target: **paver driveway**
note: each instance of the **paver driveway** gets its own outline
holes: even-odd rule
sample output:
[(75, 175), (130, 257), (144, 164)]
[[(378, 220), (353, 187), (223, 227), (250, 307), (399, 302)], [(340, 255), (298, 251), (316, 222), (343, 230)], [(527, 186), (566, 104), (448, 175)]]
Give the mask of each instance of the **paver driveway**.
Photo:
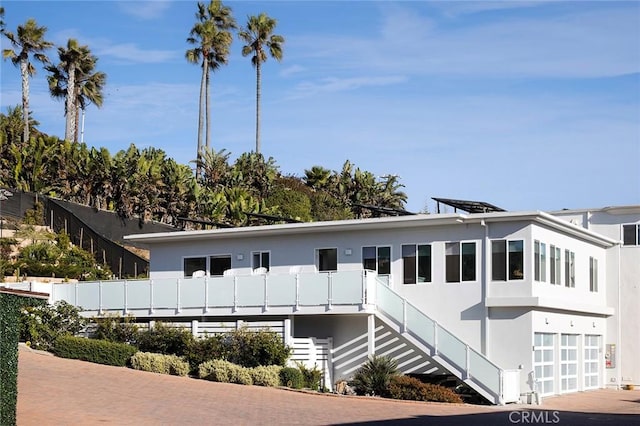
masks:
[(163, 375), (58, 358), (22, 347), (19, 356), (19, 366), (17, 420), (19, 425), (260, 425), (394, 424), (405, 425), (430, 424), (463, 425), (501, 425), (549, 422), (562, 425), (607, 424), (615, 425), (640, 424), (640, 391), (596, 391), (546, 399), (541, 407), (519, 406), (496, 407), (395, 401), (373, 398), (318, 395), (263, 387), (216, 383), (200, 380)]

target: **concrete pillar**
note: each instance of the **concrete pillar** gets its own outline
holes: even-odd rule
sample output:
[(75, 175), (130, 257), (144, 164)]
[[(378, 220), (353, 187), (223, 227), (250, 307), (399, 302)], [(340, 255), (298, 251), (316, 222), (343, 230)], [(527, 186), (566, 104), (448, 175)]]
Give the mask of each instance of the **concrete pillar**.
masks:
[(198, 320), (192, 320), (191, 325), (191, 331), (193, 336), (197, 338), (199, 333), (199, 331), (198, 324), (199, 324)]
[(293, 327), (294, 327), (293, 323), (293, 319), (291, 315), (283, 321), (283, 334), (284, 342), (285, 346), (292, 346), (293, 344), (294, 332)]
[(369, 357), (375, 355), (375, 314), (370, 314), (367, 318), (367, 338), (368, 346), (367, 353)]

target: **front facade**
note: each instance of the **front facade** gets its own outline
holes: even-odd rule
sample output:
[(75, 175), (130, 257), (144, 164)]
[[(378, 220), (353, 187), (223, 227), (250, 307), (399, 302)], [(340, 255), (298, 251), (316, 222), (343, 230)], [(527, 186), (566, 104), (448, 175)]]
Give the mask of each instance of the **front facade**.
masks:
[[(557, 216), (540, 212), (498, 213), (421, 215), (358, 220), (262, 226), (258, 227), (136, 235), (129, 238), (148, 245), (151, 253), (150, 280), (54, 286), (54, 297), (84, 306), (87, 315), (118, 311), (149, 318), (177, 318), (201, 331), (236, 322), (265, 324), (281, 332), (288, 343), (306, 339), (326, 345), (328, 385), (347, 378), (372, 354), (393, 356), (403, 372), (456, 376), (493, 403), (514, 402), (531, 393), (543, 396), (606, 387), (613, 375), (620, 384), (631, 358), (621, 359), (619, 350), (613, 364), (604, 355), (612, 342), (620, 342), (620, 321), (616, 275), (621, 249), (617, 238)], [(640, 353), (631, 345), (625, 351)]]

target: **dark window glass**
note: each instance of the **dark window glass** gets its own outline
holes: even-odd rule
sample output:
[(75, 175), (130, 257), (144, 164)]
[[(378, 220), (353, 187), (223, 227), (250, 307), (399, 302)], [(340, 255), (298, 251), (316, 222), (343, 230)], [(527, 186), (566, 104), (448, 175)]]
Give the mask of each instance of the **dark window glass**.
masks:
[(524, 258), (523, 253), (523, 243), (522, 239), (517, 241), (509, 241), (509, 280), (520, 280), (524, 279), (524, 268), (523, 262)]
[(460, 244), (457, 242), (453, 243), (445, 243), (445, 254), (446, 258), (445, 265), (446, 270), (445, 273), (446, 282), (460, 282)]
[(265, 268), (268, 272), (270, 269), (270, 253), (267, 251), (263, 252), (254, 252), (252, 256), (252, 268), (254, 269), (261, 268)]
[(329, 249), (318, 249), (318, 267), (319, 271), (337, 271), (337, 248), (331, 248)]
[(210, 276), (220, 276), (224, 275), (224, 271), (231, 269), (231, 256), (211, 256), (210, 259)]
[(462, 281), (474, 281), (476, 278), (476, 256), (475, 243), (462, 243)]
[(403, 245), (402, 248), (403, 270), (403, 284), (416, 284), (416, 245)]
[(190, 279), (195, 271), (206, 271), (206, 257), (200, 257), (196, 258), (184, 258), (184, 276)]
[(431, 245), (418, 245), (418, 282), (431, 282)]
[(640, 229), (638, 225), (632, 224), (634, 225), (623, 225), (623, 245), (638, 245), (640, 237)]
[(534, 240), (534, 280), (536, 281), (540, 281), (540, 270), (541, 266), (540, 251), (540, 242), (536, 240), (535, 242)]
[(378, 257), (378, 262), (377, 266), (378, 266), (377, 272), (381, 275), (390, 275), (390, 270), (391, 258), (390, 260), (391, 252), (391, 247), (379, 247), (377, 251)]
[(363, 267), (365, 269), (375, 271), (376, 269), (376, 247), (363, 247), (362, 251)]
[(506, 281), (506, 241), (502, 240), (494, 240), (491, 245), (492, 253), (492, 280), (497, 281)]

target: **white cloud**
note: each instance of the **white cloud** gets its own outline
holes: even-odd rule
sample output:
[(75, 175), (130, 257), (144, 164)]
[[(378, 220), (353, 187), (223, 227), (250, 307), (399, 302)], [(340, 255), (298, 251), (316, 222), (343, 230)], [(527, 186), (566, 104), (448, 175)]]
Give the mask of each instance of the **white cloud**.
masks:
[(286, 77), (304, 72), (306, 68), (300, 65), (293, 65), (286, 68), (279, 73), (281, 76)]
[(333, 93), (354, 90), (366, 87), (395, 85), (406, 81), (406, 77), (402, 76), (383, 76), (379, 77), (371, 76), (365, 77), (356, 77), (346, 78), (328, 77), (320, 79), (314, 82), (304, 82), (297, 85), (289, 96), (290, 99), (297, 99), (312, 96), (321, 93)]
[(110, 56), (116, 59), (134, 63), (160, 63), (175, 59), (180, 56), (180, 52), (165, 50), (156, 50), (144, 49), (139, 47), (133, 43), (127, 43), (111, 44), (104, 42), (96, 44), (95, 52), (97, 56), (102, 57)]
[(133, 0), (124, 1), (118, 2), (118, 7), (126, 14), (145, 20), (155, 19), (162, 16), (169, 7), (170, 5), (170, 1), (162, 0), (147, 1)]

